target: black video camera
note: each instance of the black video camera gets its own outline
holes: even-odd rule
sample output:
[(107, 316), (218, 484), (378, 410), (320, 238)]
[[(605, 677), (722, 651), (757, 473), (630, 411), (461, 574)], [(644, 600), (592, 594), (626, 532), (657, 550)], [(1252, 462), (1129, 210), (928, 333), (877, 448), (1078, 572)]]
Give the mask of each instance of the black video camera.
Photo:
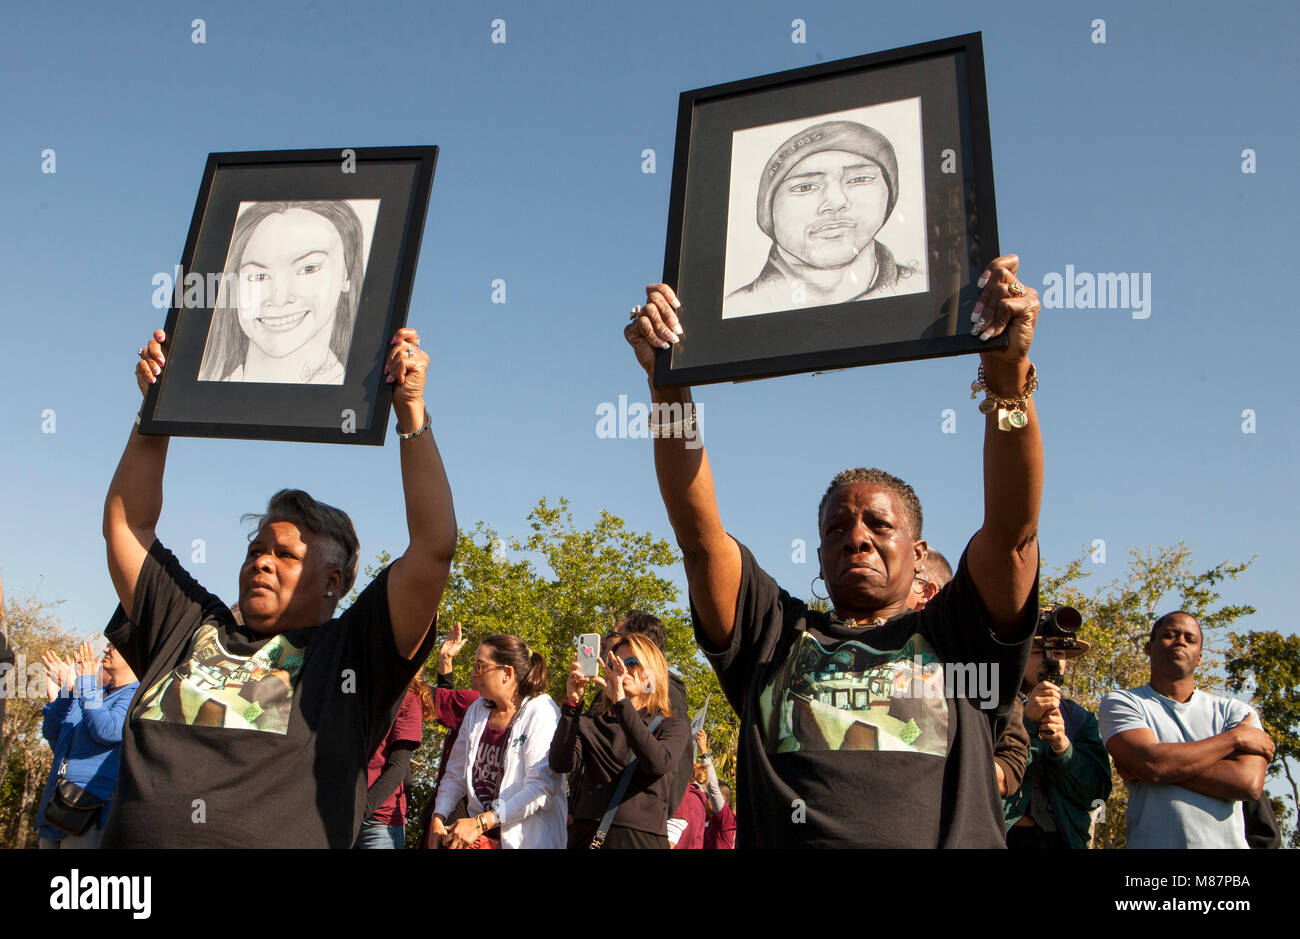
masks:
[(1040, 646), (1044, 654), (1038, 677), (1038, 682), (1049, 681), (1058, 686), (1062, 684), (1064, 674), (1059, 658), (1053, 658), (1047, 653), (1074, 650), (1081, 646), (1076, 634), (1082, 623), (1082, 617), (1078, 610), (1065, 604), (1041, 609), (1034, 642)]

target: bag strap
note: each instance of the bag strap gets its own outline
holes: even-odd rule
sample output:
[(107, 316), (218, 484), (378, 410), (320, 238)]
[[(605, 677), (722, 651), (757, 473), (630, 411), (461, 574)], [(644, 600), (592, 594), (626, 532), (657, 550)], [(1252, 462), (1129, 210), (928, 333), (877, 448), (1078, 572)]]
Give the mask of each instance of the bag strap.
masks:
[[(620, 778), (608, 808), (601, 820), (596, 834), (590, 846), (591, 849), (600, 849), (603, 845), (618, 809), (625, 795), (637, 765), (637, 759), (635, 755), (625, 768)], [(663, 714), (655, 716), (649, 725), (649, 731), (652, 735), (663, 720)]]

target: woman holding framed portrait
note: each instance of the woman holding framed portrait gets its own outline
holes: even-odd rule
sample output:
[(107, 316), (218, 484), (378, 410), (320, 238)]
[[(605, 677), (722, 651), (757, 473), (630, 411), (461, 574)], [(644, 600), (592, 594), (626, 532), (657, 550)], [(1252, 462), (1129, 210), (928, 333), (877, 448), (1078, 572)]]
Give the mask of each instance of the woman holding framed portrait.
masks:
[[(990, 743), (1006, 725), (1037, 621), (1038, 518), (1043, 480), (1042, 440), (1032, 397), (1038, 381), (1028, 355), (1040, 306), (1036, 291), (1018, 281), (1019, 258), (1005, 255), (990, 262), (979, 279), (971, 332), (984, 346), (972, 396), (984, 389), (984, 520), (962, 556), (954, 577), (920, 610), (906, 608), (911, 585), (924, 572), (928, 553), (920, 499), (909, 484), (880, 468), (854, 468), (838, 473), (816, 503), (819, 572), (810, 590), (831, 607), (823, 612), (778, 585), (721, 522), (709, 458), (696, 429), (690, 388), (655, 385), (655, 358), (683, 339), (690, 316), (666, 283), (648, 286), (645, 305), (635, 307), (623, 333), (647, 375), (659, 422), (650, 424), (659, 489), (684, 558), (695, 636), (742, 723), (739, 741), (738, 847), (1003, 847), (1004, 837)], [(846, 453), (889, 451), (891, 441), (871, 439), (869, 414), (892, 403), (852, 397), (826, 403), (841, 433), (823, 444)], [(957, 671), (986, 676), (982, 690), (953, 678)], [(664, 413), (682, 415), (669, 424)]]
[[(195, 580), (156, 536), (169, 438), (133, 429), (106, 496), (103, 524), (110, 576), (129, 620), (105, 631), (145, 687), (124, 727), (118, 795), (103, 843), (123, 847), (350, 847), (356, 838), (367, 797), (367, 761), (388, 733), (411, 679), (419, 673), (436, 639), (432, 626), (456, 546), (457, 529), (449, 484), (423, 399), (429, 356), (420, 350), (417, 331), (402, 327), (392, 337), (385, 368), (399, 435), (403, 503), (409, 536), (407, 551), (377, 574), (341, 616), (334, 613), (356, 580), (359, 542), (349, 515), (299, 490), (279, 490), (259, 514), (239, 573), (238, 621), (226, 603)], [(140, 352), (135, 373), (141, 393), (160, 380), (170, 351), (168, 335), (160, 329)]]

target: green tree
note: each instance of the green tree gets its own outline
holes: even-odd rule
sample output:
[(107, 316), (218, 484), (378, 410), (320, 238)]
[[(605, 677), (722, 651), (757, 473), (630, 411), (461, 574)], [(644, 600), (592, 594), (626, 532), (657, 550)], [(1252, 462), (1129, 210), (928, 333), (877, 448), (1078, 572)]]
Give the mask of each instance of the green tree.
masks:
[[(1064, 694), (1095, 713), (1102, 697), (1110, 691), (1141, 686), (1149, 681), (1149, 661), (1143, 649), (1154, 621), (1161, 614), (1180, 609), (1196, 617), (1203, 631), (1203, 659), (1197, 678), (1198, 687), (1223, 691), (1224, 632), (1240, 618), (1256, 612), (1250, 605), (1221, 604), (1217, 587), (1228, 579), (1237, 579), (1253, 562), (1224, 562), (1204, 570), (1196, 569), (1191, 549), (1182, 541), (1172, 546), (1131, 550), (1124, 575), (1086, 595), (1079, 583), (1088, 577), (1088, 551), (1062, 569), (1043, 569), (1040, 578), (1040, 603), (1067, 604), (1080, 610), (1084, 621), (1079, 637), (1092, 644), (1088, 653), (1069, 662)], [(1119, 848), (1125, 844), (1126, 787), (1112, 767), (1113, 790), (1095, 830), (1094, 847)]]
[[(455, 687), (470, 687), (470, 665), (477, 642), (496, 632), (518, 635), (548, 662), (549, 691), (556, 700), (562, 699), (568, 668), (574, 657), (576, 636), (585, 632), (605, 632), (630, 609), (643, 609), (659, 617), (665, 625), (668, 663), (685, 681), (691, 715), (711, 699), (705, 728), (721, 779), (734, 783), (735, 716), (727, 704), (713, 672), (696, 649), (688, 611), (679, 604), (679, 588), (659, 571), (680, 564), (680, 555), (665, 540), (629, 530), (622, 519), (603, 510), (591, 528), (578, 528), (564, 498), (553, 506), (543, 498), (527, 517), (529, 532), (524, 538), (502, 539), (497, 530), (480, 520), (471, 530), (459, 531), (456, 555), (439, 610), (439, 641), (459, 621), (469, 642), (454, 666)], [(414, 754), (408, 794), (408, 818), (416, 819), (431, 797), (444, 735), (442, 728), (427, 722), (424, 743)], [(436, 681), (436, 646), (423, 678), (432, 685)], [(386, 563), (386, 553), (366, 569), (370, 577)]]
[(1268, 768), (1268, 778), (1285, 778), (1290, 790), (1290, 806), (1282, 799), (1272, 798), (1281, 831), (1291, 830), (1286, 842), (1291, 848), (1300, 848), (1300, 788), (1297, 784), (1300, 766), (1293, 767), (1293, 761), (1300, 761), (1300, 635), (1284, 636), (1275, 631), (1254, 631), (1243, 634), (1231, 633), (1226, 667), (1228, 689), (1237, 694), (1244, 692), (1251, 696), (1265, 730), (1276, 744), (1275, 756)]

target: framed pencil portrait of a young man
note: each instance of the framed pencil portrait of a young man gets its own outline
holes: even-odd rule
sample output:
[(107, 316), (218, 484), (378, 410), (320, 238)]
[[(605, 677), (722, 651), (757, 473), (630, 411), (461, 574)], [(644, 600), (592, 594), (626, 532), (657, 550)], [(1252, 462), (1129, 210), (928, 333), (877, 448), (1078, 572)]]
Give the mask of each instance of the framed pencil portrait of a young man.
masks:
[(999, 254), (981, 38), (972, 34), (682, 93), (680, 100), (664, 276), (680, 298), (685, 336), (657, 357), (655, 379), (657, 385), (701, 384), (956, 354), (1005, 345), (1005, 335), (984, 344), (968, 334), (981, 271)]
[(165, 328), (168, 338), (167, 368), (147, 393), (140, 430), (153, 434), (383, 445), (392, 391), (383, 374), (392, 334), (405, 324), (437, 156), (436, 146), (209, 154), (180, 267), (176, 269)]

